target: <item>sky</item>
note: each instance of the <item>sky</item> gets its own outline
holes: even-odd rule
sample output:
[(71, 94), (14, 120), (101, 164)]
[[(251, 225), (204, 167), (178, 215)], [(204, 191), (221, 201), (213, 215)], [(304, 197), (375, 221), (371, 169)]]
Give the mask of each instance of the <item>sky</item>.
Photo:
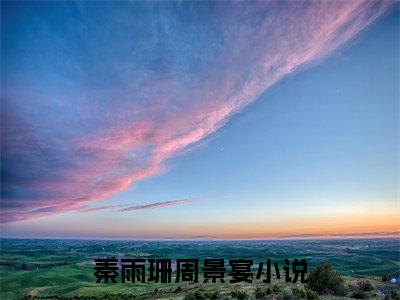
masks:
[(391, 1), (248, 2), (2, 2), (1, 6), (1, 233), (3, 237), (154, 239), (254, 239), (335, 236), (386, 236), (399, 233), (398, 179), (399, 89), (399, 4)]

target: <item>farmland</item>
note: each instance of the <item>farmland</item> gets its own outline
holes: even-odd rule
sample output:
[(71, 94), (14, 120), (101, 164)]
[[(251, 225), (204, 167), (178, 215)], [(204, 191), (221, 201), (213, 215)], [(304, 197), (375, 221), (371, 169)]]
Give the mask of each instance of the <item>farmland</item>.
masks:
[[(309, 270), (321, 263), (330, 263), (336, 271), (343, 275), (348, 285), (367, 277), (377, 288), (375, 294), (385, 289), (385, 284), (381, 280), (382, 276), (396, 271), (399, 267), (399, 249), (398, 239), (340, 239), (306, 240), (252, 241), (119, 241), (97, 240), (43, 240), (1, 239), (1, 299), (18, 299), (30, 296), (40, 298), (116, 298), (133, 297), (145, 299), (168, 298), (182, 298), (189, 293), (199, 290), (207, 294), (217, 292), (235, 297), (236, 290), (243, 290), (251, 296), (257, 288), (280, 286), (284, 288), (302, 285), (299, 283), (286, 285), (284, 279), (273, 277), (271, 285), (260, 282), (232, 284), (228, 283), (202, 283), (201, 271), (199, 283), (165, 283), (121, 283), (119, 276), (114, 284), (97, 284), (93, 273), (94, 259), (98, 257), (166, 258), (174, 260), (178, 258), (199, 258), (199, 271), (204, 258), (224, 258), (227, 270), (229, 270), (228, 260), (233, 259), (250, 259), (254, 261), (254, 266), (269, 259), (284, 266), (284, 259), (306, 259)], [(172, 278), (176, 276), (175, 269)]]

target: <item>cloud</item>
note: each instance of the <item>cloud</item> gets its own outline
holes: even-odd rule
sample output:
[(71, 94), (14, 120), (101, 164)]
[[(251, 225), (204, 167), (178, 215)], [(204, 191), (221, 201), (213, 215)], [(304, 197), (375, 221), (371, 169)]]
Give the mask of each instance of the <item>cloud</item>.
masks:
[(107, 210), (112, 208), (121, 207), (121, 205), (102, 205), (104, 206), (90, 207), (83, 207), (78, 209), (77, 212), (86, 213), (91, 212), (95, 212), (103, 210)]
[(193, 202), (195, 200), (191, 199), (181, 199), (179, 200), (175, 200), (163, 201), (146, 204), (136, 205), (132, 206), (126, 205), (105, 205), (92, 207), (88, 206), (79, 207), (76, 211), (82, 213), (95, 212), (103, 210), (107, 210), (115, 208), (121, 208), (116, 212), (122, 212), (142, 210), (149, 209), (162, 208), (160, 207), (179, 205), (189, 204)]
[(189, 199), (184, 199), (180, 200), (172, 200), (168, 201), (158, 202), (147, 204), (138, 205), (126, 207), (120, 210), (120, 212), (134, 211), (148, 209), (161, 208), (159, 207), (172, 206), (186, 204), (192, 203), (193, 200)]
[(96, 201), (109, 198), (140, 180), (161, 173), (165, 168), (165, 162), (171, 157), (196, 145), (228, 122), (230, 117), (258, 98), (265, 90), (284, 77), (308, 65), (317, 63), (345, 44), (392, 6), (396, 2), (370, 1), (261, 2), (235, 2), (228, 5), (224, 2), (168, 3), (161, 2), (45, 3), (13, 2), (2, 4), (4, 15), (2, 22), (2, 107), (1, 222), (22, 220), (80, 209)]

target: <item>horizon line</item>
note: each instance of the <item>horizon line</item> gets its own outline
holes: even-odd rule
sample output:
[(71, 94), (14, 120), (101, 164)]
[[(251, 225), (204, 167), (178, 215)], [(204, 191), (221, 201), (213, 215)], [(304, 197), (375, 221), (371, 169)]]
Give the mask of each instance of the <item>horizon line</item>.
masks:
[(208, 238), (210, 239), (202, 238), (112, 238), (104, 237), (106, 238), (94, 237), (24, 237), (10, 236), (6, 237), (0, 236), (0, 240), (9, 239), (13, 239), (18, 240), (22, 239), (33, 240), (92, 240), (115, 241), (183, 241), (195, 241), (199, 242), (206, 241), (222, 241), (220, 242), (227, 241), (294, 241), (317, 240), (339, 240), (350, 239), (354, 240), (359, 239), (389, 239), (400, 238), (400, 232), (390, 232), (392, 233), (377, 235), (378, 234), (364, 235), (351, 235), (347, 236), (329, 235), (324, 235), (312, 237), (287, 237), (289, 238), (282, 237), (260, 238)]

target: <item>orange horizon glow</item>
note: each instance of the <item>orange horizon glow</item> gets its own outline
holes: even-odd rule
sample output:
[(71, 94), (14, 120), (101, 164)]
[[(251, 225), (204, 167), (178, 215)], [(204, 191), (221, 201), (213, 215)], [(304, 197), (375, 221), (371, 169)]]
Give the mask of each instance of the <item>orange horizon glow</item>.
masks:
[[(27, 232), (27, 234), (14, 234), (10, 230), (3, 231), (5, 237), (17, 237), (26, 236), (30, 237), (29, 230), (41, 232), (41, 237), (60, 238), (139, 239), (229, 240), (297, 239), (321, 239), (344, 238), (400, 238), (400, 224), (399, 215), (388, 207), (386, 212), (380, 212), (375, 214), (362, 212), (358, 214), (350, 213), (322, 215), (318, 214), (314, 215), (307, 214), (296, 216), (290, 214), (280, 217), (273, 216), (262, 219), (254, 217), (252, 221), (246, 220), (239, 222), (235, 220), (217, 220), (210, 217), (207, 221), (200, 217), (192, 218), (192, 222), (188, 224), (183, 220), (171, 218), (160, 220), (154, 218), (155, 211), (148, 211), (144, 213), (131, 213), (114, 218), (109, 215), (104, 215), (101, 223), (95, 215), (102, 212), (93, 212), (93, 218), (80, 219), (70, 223), (68, 227), (62, 226), (68, 216), (59, 215), (41, 219), (15, 223), (19, 232)], [(135, 227), (134, 224), (142, 224)], [(162, 208), (167, 210), (173, 208)]]

